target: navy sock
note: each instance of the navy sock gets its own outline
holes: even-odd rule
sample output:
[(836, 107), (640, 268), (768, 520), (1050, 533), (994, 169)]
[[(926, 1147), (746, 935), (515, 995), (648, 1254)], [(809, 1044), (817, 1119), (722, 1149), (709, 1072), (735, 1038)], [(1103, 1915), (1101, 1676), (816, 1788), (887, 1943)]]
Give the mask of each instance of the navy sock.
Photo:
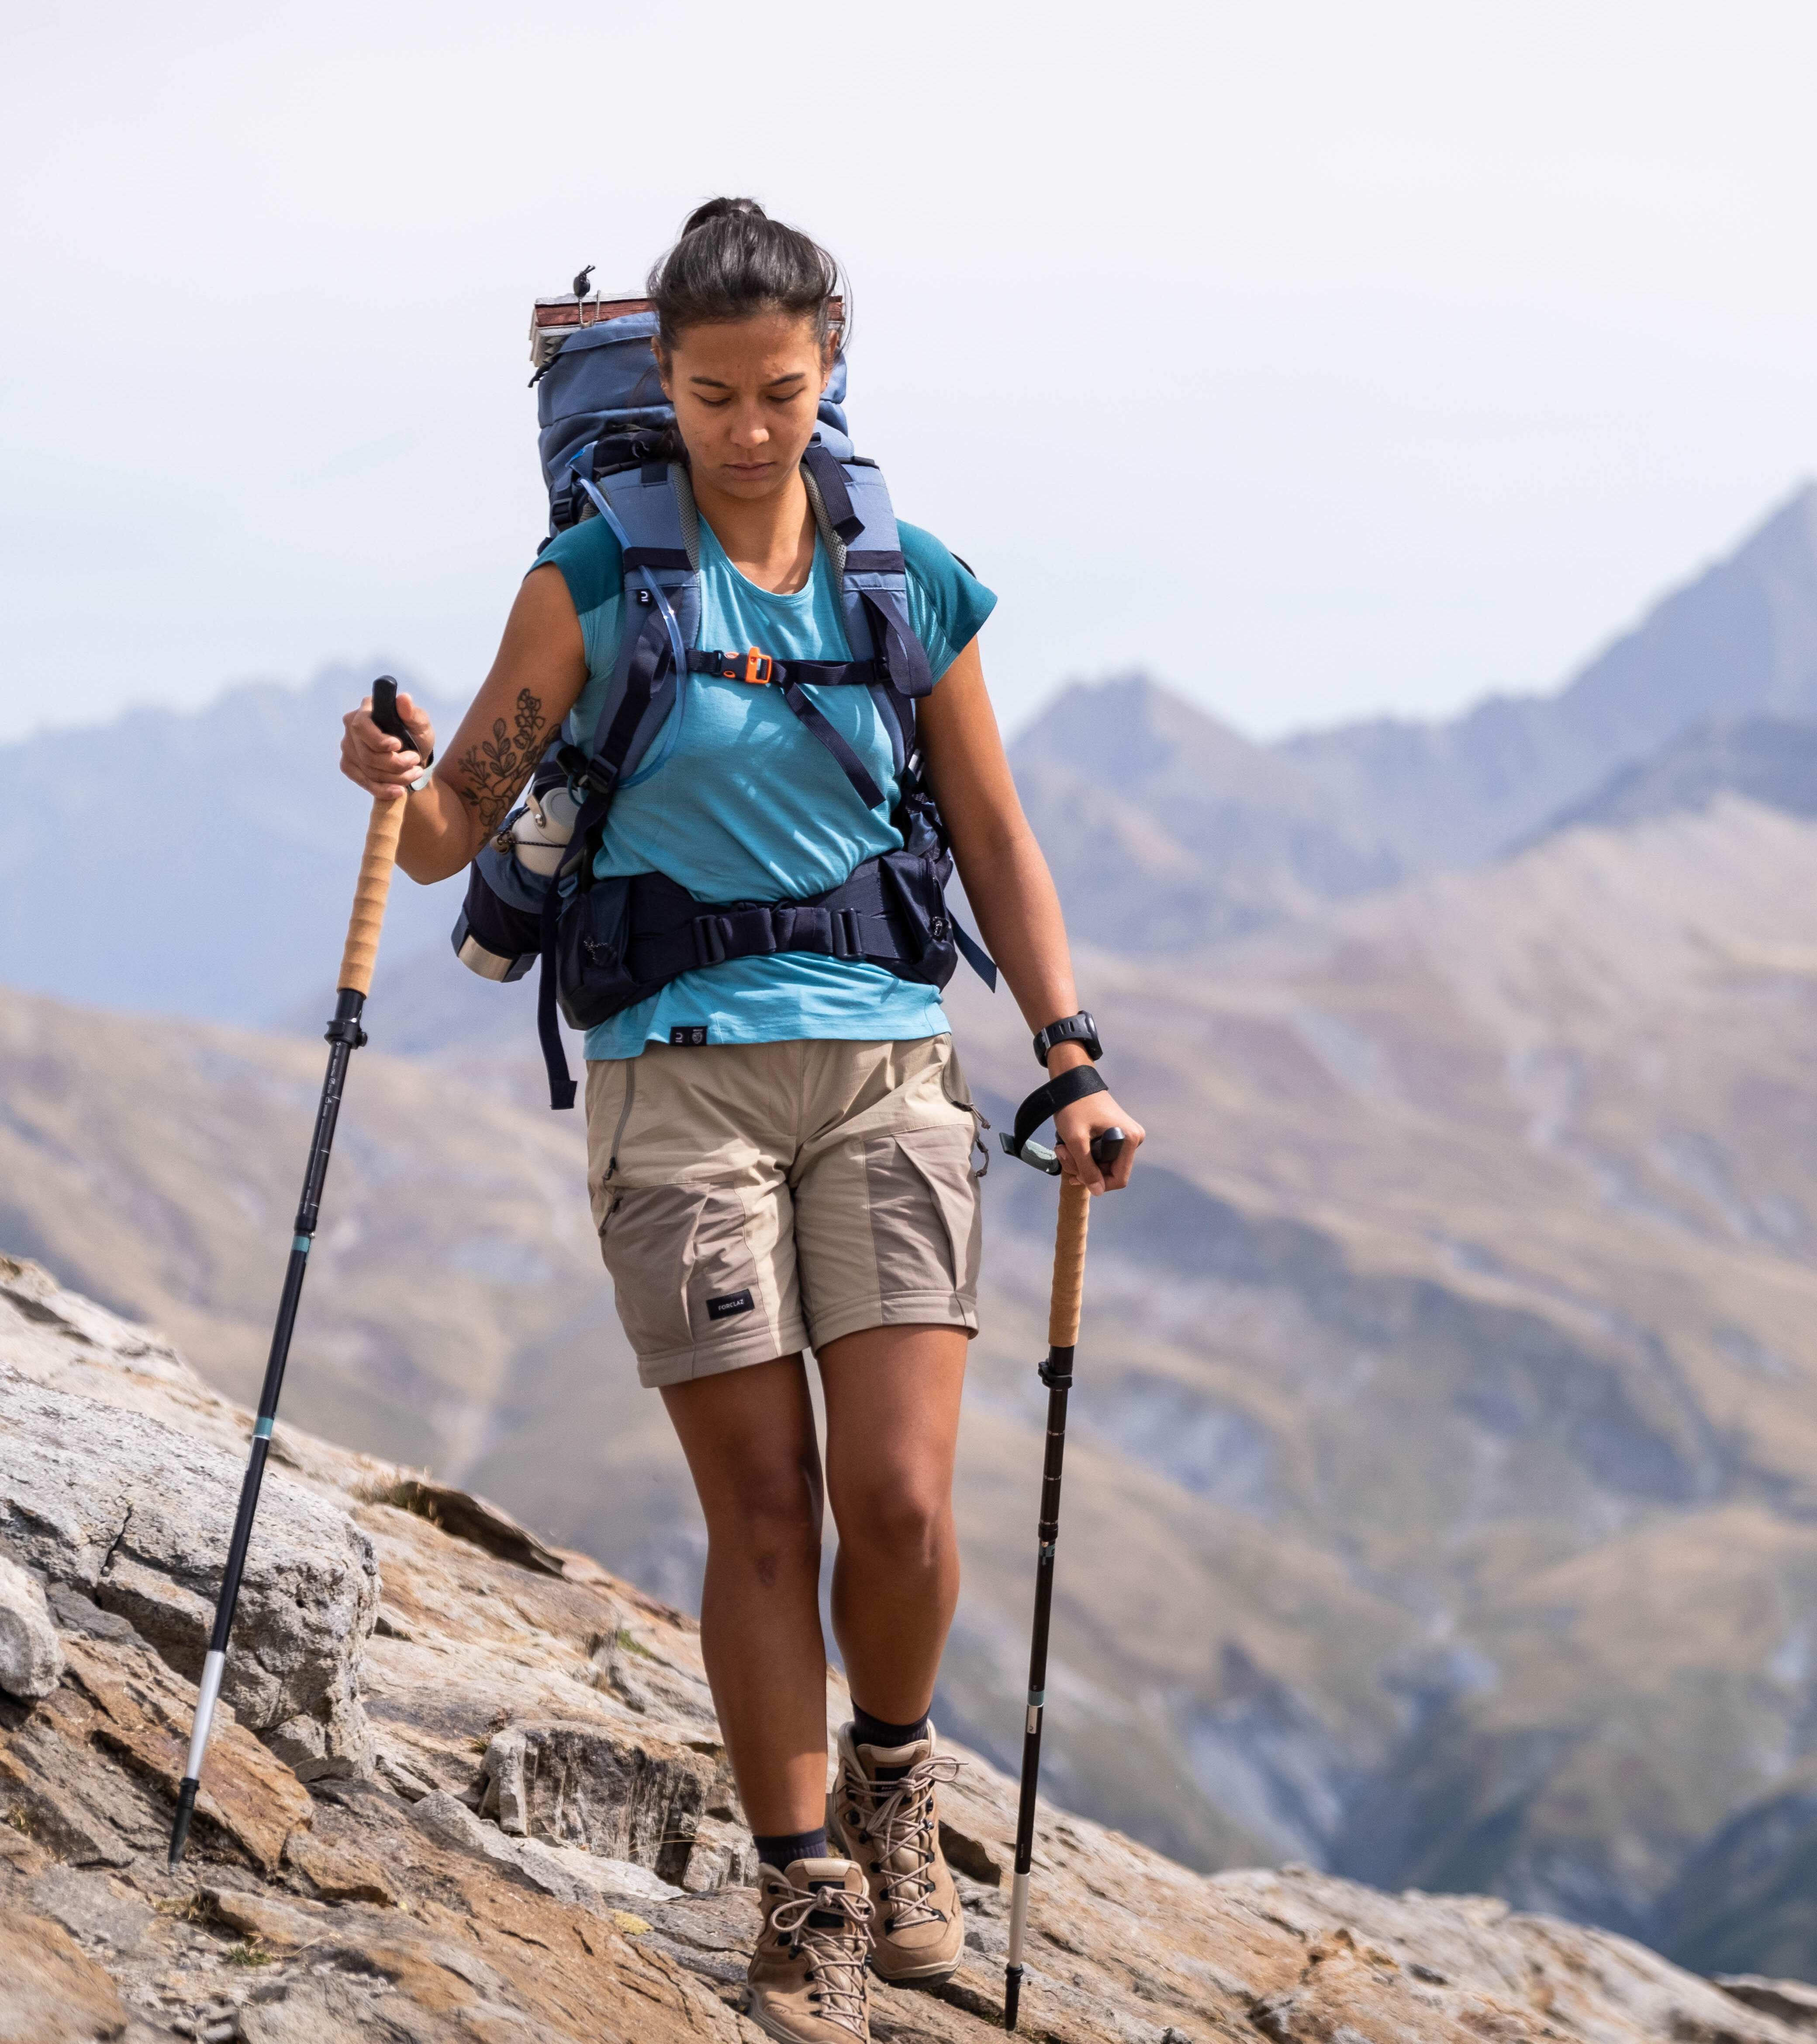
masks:
[[(928, 1716), (925, 1713), (919, 1720), (909, 1724), (892, 1723), (874, 1716), (854, 1701), (853, 1744), (884, 1749), (898, 1748), (914, 1743), (928, 1735)], [(880, 1766), (875, 1776), (879, 1781), (899, 1781), (908, 1771), (905, 1766)]]
[(790, 1865), (801, 1859), (823, 1859), (829, 1856), (827, 1835), (824, 1827), (788, 1835), (756, 1835), (754, 1841), (761, 1862), (785, 1873)]
[(854, 1722), (853, 1734), (854, 1742), (882, 1748), (896, 1748), (916, 1742), (928, 1735), (928, 1716), (924, 1713), (918, 1720), (905, 1724), (889, 1723), (874, 1716), (855, 1702), (853, 1705)]

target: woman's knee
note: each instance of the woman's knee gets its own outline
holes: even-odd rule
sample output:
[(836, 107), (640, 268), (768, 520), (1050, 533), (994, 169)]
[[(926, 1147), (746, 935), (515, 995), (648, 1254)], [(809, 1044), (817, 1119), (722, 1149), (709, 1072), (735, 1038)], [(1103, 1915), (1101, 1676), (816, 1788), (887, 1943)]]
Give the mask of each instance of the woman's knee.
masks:
[(928, 1568), (939, 1565), (954, 1540), (950, 1491), (946, 1487), (904, 1474), (891, 1473), (861, 1486), (847, 1489), (836, 1499), (840, 1546), (890, 1567)]

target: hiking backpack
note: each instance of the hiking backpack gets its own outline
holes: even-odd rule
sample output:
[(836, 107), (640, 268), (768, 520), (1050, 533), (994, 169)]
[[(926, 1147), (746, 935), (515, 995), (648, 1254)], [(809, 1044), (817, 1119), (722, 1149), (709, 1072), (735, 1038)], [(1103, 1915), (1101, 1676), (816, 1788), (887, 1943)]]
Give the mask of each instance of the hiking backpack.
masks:
[[(528, 795), (476, 857), (451, 942), (462, 962), (485, 978), (515, 981), (540, 959), (539, 1030), (555, 1108), (571, 1107), (575, 1096), (556, 1017), (584, 1030), (650, 997), (682, 974), (738, 958), (794, 950), (871, 962), (911, 981), (943, 986), (962, 955), (993, 988), (995, 965), (948, 912), (943, 897), (952, 863), (946, 833), (922, 774), (915, 704), (935, 683), (908, 614), (906, 572), (888, 490), (876, 464), (855, 455), (846, 428), (844, 358), (836, 360), (801, 468), (820, 536), (836, 574), (851, 661), (820, 663), (700, 648), (699, 524), (686, 466), (667, 455), (673, 412), (663, 394), (651, 345), (659, 321), (646, 302), (574, 297), (538, 302), (532, 334), (539, 399), (539, 450), (550, 504), (550, 540), (590, 516), (605, 518), (621, 548), (627, 600), (620, 649), (589, 751), (571, 714), (536, 767)], [(884, 799), (863, 763), (804, 691), (812, 686), (860, 685), (870, 690), (889, 734), (900, 799), (890, 817), (903, 847), (862, 862), (839, 886), (804, 899), (706, 904), (659, 873), (599, 878), (594, 866), (617, 790), (661, 766), (681, 724), (670, 713), (693, 673), (778, 688), (804, 727), (829, 751), (866, 809)], [(540, 830), (550, 811), (573, 824), (564, 844), (558, 825)]]

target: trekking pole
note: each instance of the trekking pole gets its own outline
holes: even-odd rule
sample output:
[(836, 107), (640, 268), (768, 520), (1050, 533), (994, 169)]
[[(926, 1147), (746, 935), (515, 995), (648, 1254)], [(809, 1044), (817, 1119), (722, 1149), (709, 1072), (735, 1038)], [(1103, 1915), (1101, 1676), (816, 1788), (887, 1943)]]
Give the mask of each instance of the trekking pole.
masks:
[[(1068, 1398), (1080, 1317), (1091, 1195), (1081, 1183), (1062, 1182), (1051, 1297), (1048, 1354), (1037, 1371), (1048, 1390), (1046, 1441), (1039, 1512), (1036, 1581), (1005, 1975), (1004, 2027), (1014, 2032), (1018, 2018), (1037, 1801), (1047, 1666)], [(1060, 1108), (1106, 1088), (1091, 1067), (1076, 1067), (1033, 1093), (1018, 1112), (1014, 1132), (1000, 1138), (1007, 1152), (1052, 1175), (1063, 1169), (1054, 1153), (1027, 1139), (1034, 1128)], [(1112, 1169), (1127, 1139), (1121, 1128), (1112, 1128), (1092, 1140), (1091, 1158), (1102, 1172)]]
[[(199, 1691), (185, 1775), (181, 1782), (168, 1854), (169, 1871), (175, 1873), (183, 1854), (198, 1791), (204, 1757), (225, 1672), (226, 1655), (307, 1262), (316, 1228), (349, 1058), (367, 1039), (359, 1020), (370, 989), (406, 798), (375, 797), (340, 967), (335, 1016), (325, 1029), (330, 1050), (253, 1435)], [(397, 712), (397, 682), (387, 675), (374, 682), (372, 716), (379, 729), (413, 750), (415, 742)], [(410, 786), (413, 793), (429, 784), (427, 760), (422, 776)]]

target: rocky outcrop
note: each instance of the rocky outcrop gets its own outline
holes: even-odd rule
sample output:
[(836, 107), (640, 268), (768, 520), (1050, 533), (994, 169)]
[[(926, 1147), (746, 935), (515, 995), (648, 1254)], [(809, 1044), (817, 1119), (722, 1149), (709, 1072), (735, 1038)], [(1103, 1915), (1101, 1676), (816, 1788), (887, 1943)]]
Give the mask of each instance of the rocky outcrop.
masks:
[[(51, 1585), (77, 1591), (125, 1620), (179, 1673), (196, 1680), (201, 1671), (244, 1466), (161, 1420), (36, 1383), (14, 1370), (0, 1370), (0, 1544)], [(259, 1559), (243, 1580), (224, 1693), (241, 1722), (304, 1775), (370, 1772), (371, 1746), (351, 1673), (376, 1606), (378, 1583), (371, 1543), (343, 1511), (275, 1473), (265, 1482), (258, 1520)]]
[[(7, 1510), (0, 1546), (48, 1594), (64, 1669), (44, 1696), (0, 1701), (0, 2038), (302, 2044), (756, 2044), (739, 1996), (755, 1921), (748, 1846), (690, 1623), (576, 1554), (547, 1547), (493, 1508), (282, 1429), (273, 1539), (256, 1545), (248, 1701), (219, 1718), (187, 1860), (172, 1877), (164, 1850), (194, 1696), (179, 1623), (232, 1518), (232, 1491), (209, 1473), (246, 1425), (164, 1348), (18, 1269), (0, 1272)], [(1807, 2027), (1811, 1990), (1754, 1980), (1725, 1992), (1631, 1942), (1470, 1896), (1389, 1896), (1300, 1869), (1199, 1876), (1097, 1826), (1048, 1810), (1039, 1834), (1024, 2034), (1050, 2044), (1330, 2044), (1342, 2038), (1458, 2044), (1542, 2036), (1590, 2044), (1792, 2044)], [(943, 1801), (943, 1835), (969, 1912), (965, 1963), (938, 1993), (874, 1988), (873, 2034), (881, 2044), (973, 2044), (1000, 2031), (1015, 1792), (1007, 1778), (971, 1756)], [(336, 1773), (278, 1752), (311, 1684), (363, 1724), (370, 1769)], [(101, 1474), (90, 1495), (55, 1477), (87, 1450)], [(278, 1577), (315, 1610), (279, 1623), (272, 1614)], [(133, 1536), (136, 1590), (119, 1588), (117, 1557)], [(178, 1518), (172, 1474), (196, 1486)]]

